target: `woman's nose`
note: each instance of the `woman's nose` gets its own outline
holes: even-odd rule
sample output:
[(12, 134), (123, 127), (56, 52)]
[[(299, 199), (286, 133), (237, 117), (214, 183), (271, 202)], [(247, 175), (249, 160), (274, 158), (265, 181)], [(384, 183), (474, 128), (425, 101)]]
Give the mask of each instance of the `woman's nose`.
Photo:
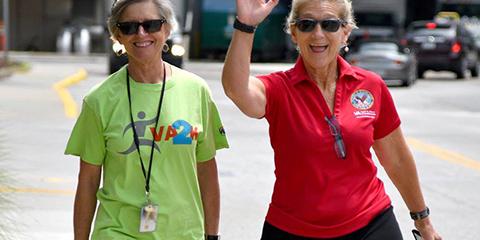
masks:
[(138, 28), (137, 34), (140, 35), (144, 35), (148, 34), (145, 30), (141, 24)]
[(324, 33), (322, 29), (320, 24), (316, 24), (314, 29), (312, 30), (313, 34), (318, 35), (324, 36)]

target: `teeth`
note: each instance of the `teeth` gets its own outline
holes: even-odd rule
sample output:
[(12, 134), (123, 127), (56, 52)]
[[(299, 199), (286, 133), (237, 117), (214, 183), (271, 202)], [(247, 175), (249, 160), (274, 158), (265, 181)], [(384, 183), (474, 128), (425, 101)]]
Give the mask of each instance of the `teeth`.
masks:
[(137, 42), (133, 44), (137, 47), (144, 47), (148, 46), (152, 44), (152, 41), (148, 41), (146, 42)]

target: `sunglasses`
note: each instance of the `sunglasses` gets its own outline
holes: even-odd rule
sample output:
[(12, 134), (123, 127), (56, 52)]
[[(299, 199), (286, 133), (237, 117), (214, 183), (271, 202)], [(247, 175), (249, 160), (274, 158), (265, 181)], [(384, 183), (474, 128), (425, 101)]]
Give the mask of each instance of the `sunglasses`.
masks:
[(337, 155), (337, 157), (341, 159), (345, 159), (346, 157), (346, 149), (344, 141), (341, 133), (340, 126), (335, 116), (331, 116), (333, 117), (325, 117), (325, 119), (329, 126), (330, 130), (331, 133), (334, 138), (335, 142), (335, 151)]
[(160, 31), (163, 24), (167, 22), (166, 19), (157, 19), (153, 20), (149, 20), (142, 22), (118, 22), (116, 25), (119, 29), (124, 35), (130, 35), (137, 34), (140, 26), (148, 33), (154, 33)]
[(320, 24), (322, 30), (328, 32), (337, 32), (340, 27), (341, 26), (345, 26), (347, 23), (347, 21), (340, 19), (327, 19), (323, 20), (307, 19), (296, 19), (294, 23), (297, 28), (302, 32), (312, 32), (315, 28), (317, 24)]

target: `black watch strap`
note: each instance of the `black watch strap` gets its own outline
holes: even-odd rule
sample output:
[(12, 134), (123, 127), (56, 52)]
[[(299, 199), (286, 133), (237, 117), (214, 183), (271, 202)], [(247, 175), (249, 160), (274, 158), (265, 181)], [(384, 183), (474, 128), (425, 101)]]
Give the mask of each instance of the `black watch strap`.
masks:
[(257, 27), (249, 25), (243, 23), (239, 21), (238, 17), (237, 17), (234, 22), (233, 27), (238, 30), (247, 33), (254, 33)]
[(207, 235), (206, 233), (205, 238), (205, 240), (220, 240), (220, 235)]
[(418, 220), (423, 219), (429, 216), (430, 212), (430, 210), (427, 206), (426, 209), (423, 210), (419, 212), (410, 212), (410, 217), (411, 215), (412, 220)]

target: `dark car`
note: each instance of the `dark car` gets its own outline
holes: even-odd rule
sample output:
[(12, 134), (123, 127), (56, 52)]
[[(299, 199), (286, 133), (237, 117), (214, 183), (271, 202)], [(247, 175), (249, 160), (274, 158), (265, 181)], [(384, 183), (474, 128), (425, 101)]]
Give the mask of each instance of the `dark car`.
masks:
[(454, 72), (458, 78), (465, 78), (467, 70), (470, 70), (472, 76), (476, 77), (479, 73), (478, 54), (478, 50), (473, 37), (471, 33), (466, 29), (464, 24), (460, 21), (440, 20), (442, 21), (414, 21), (408, 28), (405, 38), (406, 44), (414, 50), (417, 56), (418, 64), (418, 77), (422, 77), (426, 70), (433, 70), (440, 71), (444, 70)]
[[(183, 46), (183, 38), (181, 34), (180, 34), (178, 30), (173, 30), (169, 38), (166, 42), (170, 49), (166, 52), (163, 52), (162, 59), (171, 64), (182, 69), (183, 65), (183, 55), (185, 54), (185, 50)], [(115, 72), (128, 62), (128, 59), (126, 55), (117, 56), (116, 52), (120, 51), (123, 46), (115, 41), (112, 45), (112, 49), (109, 53), (109, 72), (110, 74)]]
[(356, 46), (346, 57), (347, 61), (351, 64), (374, 72), (378, 74), (386, 81), (400, 81), (402, 86), (409, 86), (415, 82), (417, 78), (417, 61), (415, 56), (409, 49), (402, 46), (395, 40), (386, 40), (380, 39), (378, 40), (367, 40), (359, 41)]

